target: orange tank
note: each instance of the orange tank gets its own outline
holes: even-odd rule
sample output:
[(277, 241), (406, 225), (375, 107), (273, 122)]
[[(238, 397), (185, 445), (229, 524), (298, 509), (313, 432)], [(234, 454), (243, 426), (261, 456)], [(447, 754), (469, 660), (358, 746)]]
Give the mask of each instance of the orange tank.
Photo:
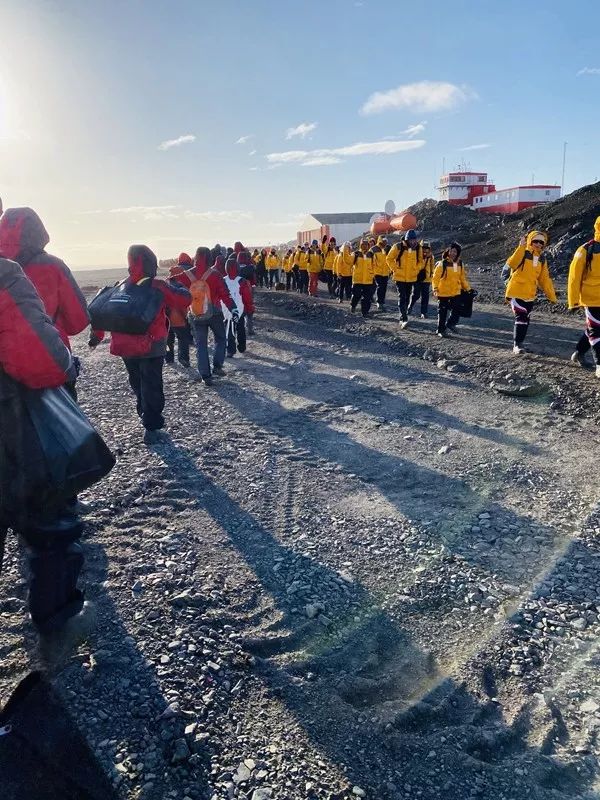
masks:
[(387, 234), (391, 230), (390, 223), (390, 218), (382, 216), (374, 221), (371, 225), (370, 230), (371, 234), (375, 236)]
[(408, 231), (417, 227), (417, 221), (414, 215), (408, 212), (402, 212), (402, 213), (391, 218), (389, 225), (390, 228), (395, 231)]

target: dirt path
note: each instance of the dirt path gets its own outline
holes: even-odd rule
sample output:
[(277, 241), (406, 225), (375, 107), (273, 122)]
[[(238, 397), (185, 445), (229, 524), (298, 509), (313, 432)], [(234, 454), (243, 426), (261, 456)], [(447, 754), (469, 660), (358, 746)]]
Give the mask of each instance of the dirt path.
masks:
[[(93, 506), (86, 543), (88, 591), (101, 608), (102, 625), (93, 644), (82, 649), (59, 678), (59, 685), (124, 798), (290, 798), (551, 799), (600, 797), (597, 770), (600, 693), (596, 653), (600, 623), (595, 464), (598, 382), (564, 362), (579, 334), (579, 323), (564, 317), (537, 316), (528, 342), (541, 356), (513, 357), (508, 309), (486, 305), (456, 339), (441, 341), (432, 336), (433, 322), (419, 322), (400, 334), (391, 314), (363, 322), (329, 301), (260, 294), (257, 333), (247, 354), (228, 362), (229, 374), (212, 390), (195, 385), (177, 368), (166, 369), (169, 441), (150, 450), (143, 447), (123, 369), (104, 346), (88, 356), (81, 384), (82, 403), (120, 456), (114, 472), (88, 498)], [(25, 667), (23, 592), (17, 548), (12, 541), (0, 589), (2, 619), (0, 697)], [(493, 380), (513, 387), (542, 381), (546, 389), (531, 399), (506, 398), (489, 386)]]

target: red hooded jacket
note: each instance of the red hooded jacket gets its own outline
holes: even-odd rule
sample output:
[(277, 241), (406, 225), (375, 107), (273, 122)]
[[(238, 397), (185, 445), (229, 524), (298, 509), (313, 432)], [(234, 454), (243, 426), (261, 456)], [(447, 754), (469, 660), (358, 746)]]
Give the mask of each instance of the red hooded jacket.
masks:
[(227, 260), (226, 267), (226, 271), (229, 278), (234, 280), (239, 277), (239, 286), (241, 298), (243, 303), (245, 314), (251, 314), (255, 313), (255, 306), (254, 306), (252, 289), (249, 281), (244, 278), (239, 276), (239, 269), (235, 257), (231, 257)]
[[(110, 353), (125, 358), (140, 358), (165, 356), (168, 330), (167, 308), (175, 310), (185, 311), (192, 301), (188, 289), (173, 282), (166, 282), (155, 277), (158, 269), (157, 256), (145, 245), (132, 245), (128, 250), (129, 281), (136, 283), (146, 276), (152, 278), (152, 287), (160, 290), (163, 295), (164, 301), (146, 334), (136, 335), (112, 333)], [(104, 332), (94, 331), (93, 336), (97, 342), (103, 340)]]
[(45, 252), (44, 248), (49, 242), (49, 236), (39, 216), (31, 208), (13, 208), (7, 210), (0, 219), (0, 255), (18, 262), (42, 299), (46, 312), (58, 330), (64, 343), (69, 347), (69, 337), (77, 334), (84, 330), (90, 322), (85, 299), (68, 267), (59, 259)]
[(203, 278), (208, 285), (211, 293), (211, 300), (216, 309), (221, 309), (220, 304), (221, 300), (230, 311), (235, 308), (235, 304), (230, 295), (223, 277), (217, 270), (211, 268), (211, 254), (208, 248), (201, 247), (197, 249), (195, 260), (195, 275), (198, 279)]
[(59, 333), (46, 313), (41, 300), (32, 284), (26, 277), (18, 263), (0, 258), (0, 375), (2, 370), (16, 381), (30, 388), (37, 389), (57, 387), (75, 379), (71, 356)]

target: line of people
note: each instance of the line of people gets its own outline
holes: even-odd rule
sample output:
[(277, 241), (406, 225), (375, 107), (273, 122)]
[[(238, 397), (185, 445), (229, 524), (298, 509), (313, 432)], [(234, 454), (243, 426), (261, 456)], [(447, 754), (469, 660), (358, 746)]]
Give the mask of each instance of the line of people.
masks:
[[(280, 266), (285, 277), (285, 290), (317, 297), (319, 280), (326, 284), (329, 296), (337, 298), (340, 305), (347, 299), (354, 314), (359, 305), (364, 318), (369, 316), (374, 301), (379, 312), (385, 312), (388, 284), (391, 278), (396, 287), (400, 329), (405, 329), (418, 303), (421, 319), (427, 319), (431, 292), (437, 301), (437, 336), (443, 338), (456, 333), (461, 316), (469, 316), (476, 291), (470, 287), (466, 267), (461, 257), (462, 247), (454, 241), (443, 251), (441, 259), (436, 262), (430, 242), (419, 241), (416, 231), (408, 230), (401, 241), (390, 246), (385, 237), (363, 238), (355, 249), (350, 241), (338, 246), (335, 238), (324, 236), (320, 244), (317, 240), (287, 250), (280, 262), (275, 249), (270, 250), (269, 273), (275, 273), (268, 286), (277, 285)], [(542, 292), (551, 304), (557, 304), (556, 290), (550, 274), (546, 250), (549, 240), (546, 232), (535, 230), (521, 238), (515, 250), (507, 260), (502, 275), (505, 281), (505, 297), (511, 307), (514, 318), (512, 351), (516, 356), (528, 352), (524, 345), (538, 292)], [(568, 281), (568, 306), (571, 312), (583, 307), (586, 321), (585, 331), (578, 341), (570, 361), (586, 368), (586, 353), (592, 352), (597, 375), (600, 379), (600, 216), (595, 223), (593, 238), (578, 248), (570, 265)], [(253, 260), (266, 260), (267, 252), (255, 250)]]

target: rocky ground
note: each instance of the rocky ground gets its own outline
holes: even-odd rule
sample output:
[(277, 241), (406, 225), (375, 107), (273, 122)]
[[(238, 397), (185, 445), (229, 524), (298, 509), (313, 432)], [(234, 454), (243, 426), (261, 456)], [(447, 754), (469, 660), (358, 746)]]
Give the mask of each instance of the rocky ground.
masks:
[[(113, 473), (84, 498), (92, 505), (85, 542), (87, 595), (100, 607), (100, 628), (57, 678), (57, 686), (123, 798), (197, 800), (225, 798), (443, 800), (559, 800), (600, 797), (600, 681), (598, 677), (600, 620), (600, 549), (596, 470), (600, 385), (591, 372), (575, 369), (566, 360), (579, 333), (581, 320), (536, 312), (529, 342), (536, 355), (512, 357), (509, 310), (501, 306), (480, 306), (459, 337), (443, 342), (432, 336), (433, 321), (417, 321), (401, 333), (391, 313), (364, 321), (329, 301), (260, 292), (257, 332), (245, 356), (236, 356), (214, 390), (192, 383), (184, 370), (166, 367), (168, 439), (145, 449), (122, 366), (103, 345), (89, 355), (82, 337), (75, 345), (85, 362), (79, 390), (82, 404), (119, 457)], [(0, 583), (0, 701), (34, 657), (31, 633), (24, 614), (25, 584), (17, 542), (12, 539)]]

